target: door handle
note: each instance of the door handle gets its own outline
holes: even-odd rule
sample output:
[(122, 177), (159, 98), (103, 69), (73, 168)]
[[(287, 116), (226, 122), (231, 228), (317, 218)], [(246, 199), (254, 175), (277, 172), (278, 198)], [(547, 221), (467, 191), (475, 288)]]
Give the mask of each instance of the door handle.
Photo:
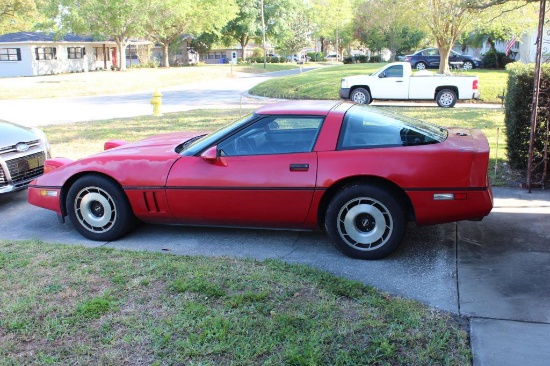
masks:
[(400, 80), (396, 80), (397, 83), (401, 83), (404, 81)]
[(309, 164), (290, 164), (290, 171), (308, 171), (309, 169)]

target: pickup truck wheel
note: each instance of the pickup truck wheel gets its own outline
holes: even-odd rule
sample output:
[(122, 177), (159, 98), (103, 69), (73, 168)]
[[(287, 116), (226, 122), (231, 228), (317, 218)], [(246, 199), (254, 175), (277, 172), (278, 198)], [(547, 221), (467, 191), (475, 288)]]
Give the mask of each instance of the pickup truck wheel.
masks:
[(366, 89), (362, 88), (356, 88), (351, 94), (350, 99), (354, 102), (360, 104), (370, 104), (372, 100), (371, 97), (370, 93)]
[(356, 184), (345, 187), (333, 197), (326, 212), (325, 221), (325, 226), (328, 236), (337, 248), (344, 254), (353, 258), (364, 259), (380, 259), (392, 253), (402, 242), (406, 229), (406, 212), (401, 201), (388, 190), (378, 185)]
[(419, 70), (425, 70), (427, 68), (427, 64), (426, 64), (423, 62), (418, 62), (415, 66), (416, 69)]
[(457, 98), (456, 94), (453, 90), (447, 89), (442, 89), (437, 93), (436, 98), (437, 105), (444, 108), (451, 108), (456, 104)]
[(463, 64), (463, 69), (466, 70), (472, 70), (474, 67), (473, 63), (470, 61), (465, 61)]

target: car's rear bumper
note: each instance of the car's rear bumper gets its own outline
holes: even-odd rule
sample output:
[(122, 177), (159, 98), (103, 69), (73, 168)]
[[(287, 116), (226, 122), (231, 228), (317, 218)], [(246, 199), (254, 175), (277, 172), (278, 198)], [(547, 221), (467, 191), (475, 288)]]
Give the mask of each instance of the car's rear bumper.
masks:
[(341, 99), (349, 99), (350, 95), (350, 88), (340, 88), (339, 95)]
[[(464, 220), (479, 220), (487, 215), (491, 212), (493, 205), (493, 196), (491, 186), (483, 188), (438, 190), (414, 191), (408, 191), (407, 193), (415, 208), (415, 216), (417, 225), (429, 225), (446, 223)], [(456, 199), (441, 200), (434, 197), (441, 197), (442, 194), (453, 194)]]
[(474, 91), (472, 97), (472, 99), (479, 100), (480, 98), (480, 92), (478, 91)]

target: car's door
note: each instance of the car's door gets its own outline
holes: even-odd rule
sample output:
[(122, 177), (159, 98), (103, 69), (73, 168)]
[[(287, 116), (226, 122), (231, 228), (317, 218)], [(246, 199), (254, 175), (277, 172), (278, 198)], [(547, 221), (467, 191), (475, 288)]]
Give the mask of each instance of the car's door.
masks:
[(429, 67), (439, 67), (440, 61), (440, 57), (439, 50), (437, 49), (431, 49), (424, 51), (423, 54), (427, 63)]
[(184, 156), (177, 161), (171, 170), (167, 183), (167, 195), (170, 208), (177, 219), (190, 224), (219, 225), (259, 226), (265, 227), (276, 226), (299, 227), (306, 219), (311, 203), (316, 183), (317, 163), (317, 154), (312, 151), (323, 121), (323, 117), (288, 116), (280, 117), (266, 116), (234, 134), (208, 149), (199, 156)]
[(408, 78), (404, 78), (404, 70), (402, 65), (393, 65), (386, 69), (376, 77), (374, 78), (373, 85), (371, 85), (371, 89), (372, 97), (376, 99), (408, 99)]

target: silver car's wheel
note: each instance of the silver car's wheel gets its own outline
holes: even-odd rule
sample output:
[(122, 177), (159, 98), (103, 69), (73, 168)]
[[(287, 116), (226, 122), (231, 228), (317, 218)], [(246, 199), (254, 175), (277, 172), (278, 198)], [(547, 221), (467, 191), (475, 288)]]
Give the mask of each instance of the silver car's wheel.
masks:
[(86, 187), (77, 193), (73, 208), (79, 223), (81, 225), (88, 230), (95, 233), (99, 233), (108, 231), (117, 219), (117, 211), (115, 203), (109, 193), (102, 189), (97, 187)]
[(126, 234), (135, 224), (137, 220), (134, 215), (126, 195), (119, 185), (106, 177), (94, 174), (90, 174), (80, 178), (71, 186), (67, 195), (66, 208), (68, 214), (74, 226), (80, 234), (89, 239), (106, 241), (115, 240)]
[(349, 201), (342, 207), (338, 213), (338, 231), (343, 240), (350, 246), (359, 250), (374, 250), (385, 244), (391, 236), (393, 229), (393, 221), (388, 209), (385, 205), (378, 201), (368, 197), (359, 197)]
[(360, 104), (370, 104), (372, 101), (369, 91), (363, 88), (355, 88), (351, 94), (350, 99), (354, 102)]
[(419, 70), (424, 70), (428, 67), (427, 66), (424, 62), (418, 62), (415, 66), (416, 69)]
[(465, 61), (463, 64), (463, 69), (466, 70), (472, 70), (474, 67), (473, 63), (470, 61)]
[(376, 185), (353, 185), (344, 188), (332, 199), (328, 207), (325, 218), (325, 226), (329, 236), (337, 248), (345, 254), (354, 258), (369, 259), (378, 259), (386, 256), (395, 250), (402, 241), (406, 228), (405, 211), (401, 202), (392, 192)]
[(440, 91), (439, 91), (436, 96), (436, 101), (438, 105), (439, 106), (445, 108), (451, 108), (455, 105), (457, 100), (457, 96), (455, 92), (452, 90), (448, 89), (444, 89)]

